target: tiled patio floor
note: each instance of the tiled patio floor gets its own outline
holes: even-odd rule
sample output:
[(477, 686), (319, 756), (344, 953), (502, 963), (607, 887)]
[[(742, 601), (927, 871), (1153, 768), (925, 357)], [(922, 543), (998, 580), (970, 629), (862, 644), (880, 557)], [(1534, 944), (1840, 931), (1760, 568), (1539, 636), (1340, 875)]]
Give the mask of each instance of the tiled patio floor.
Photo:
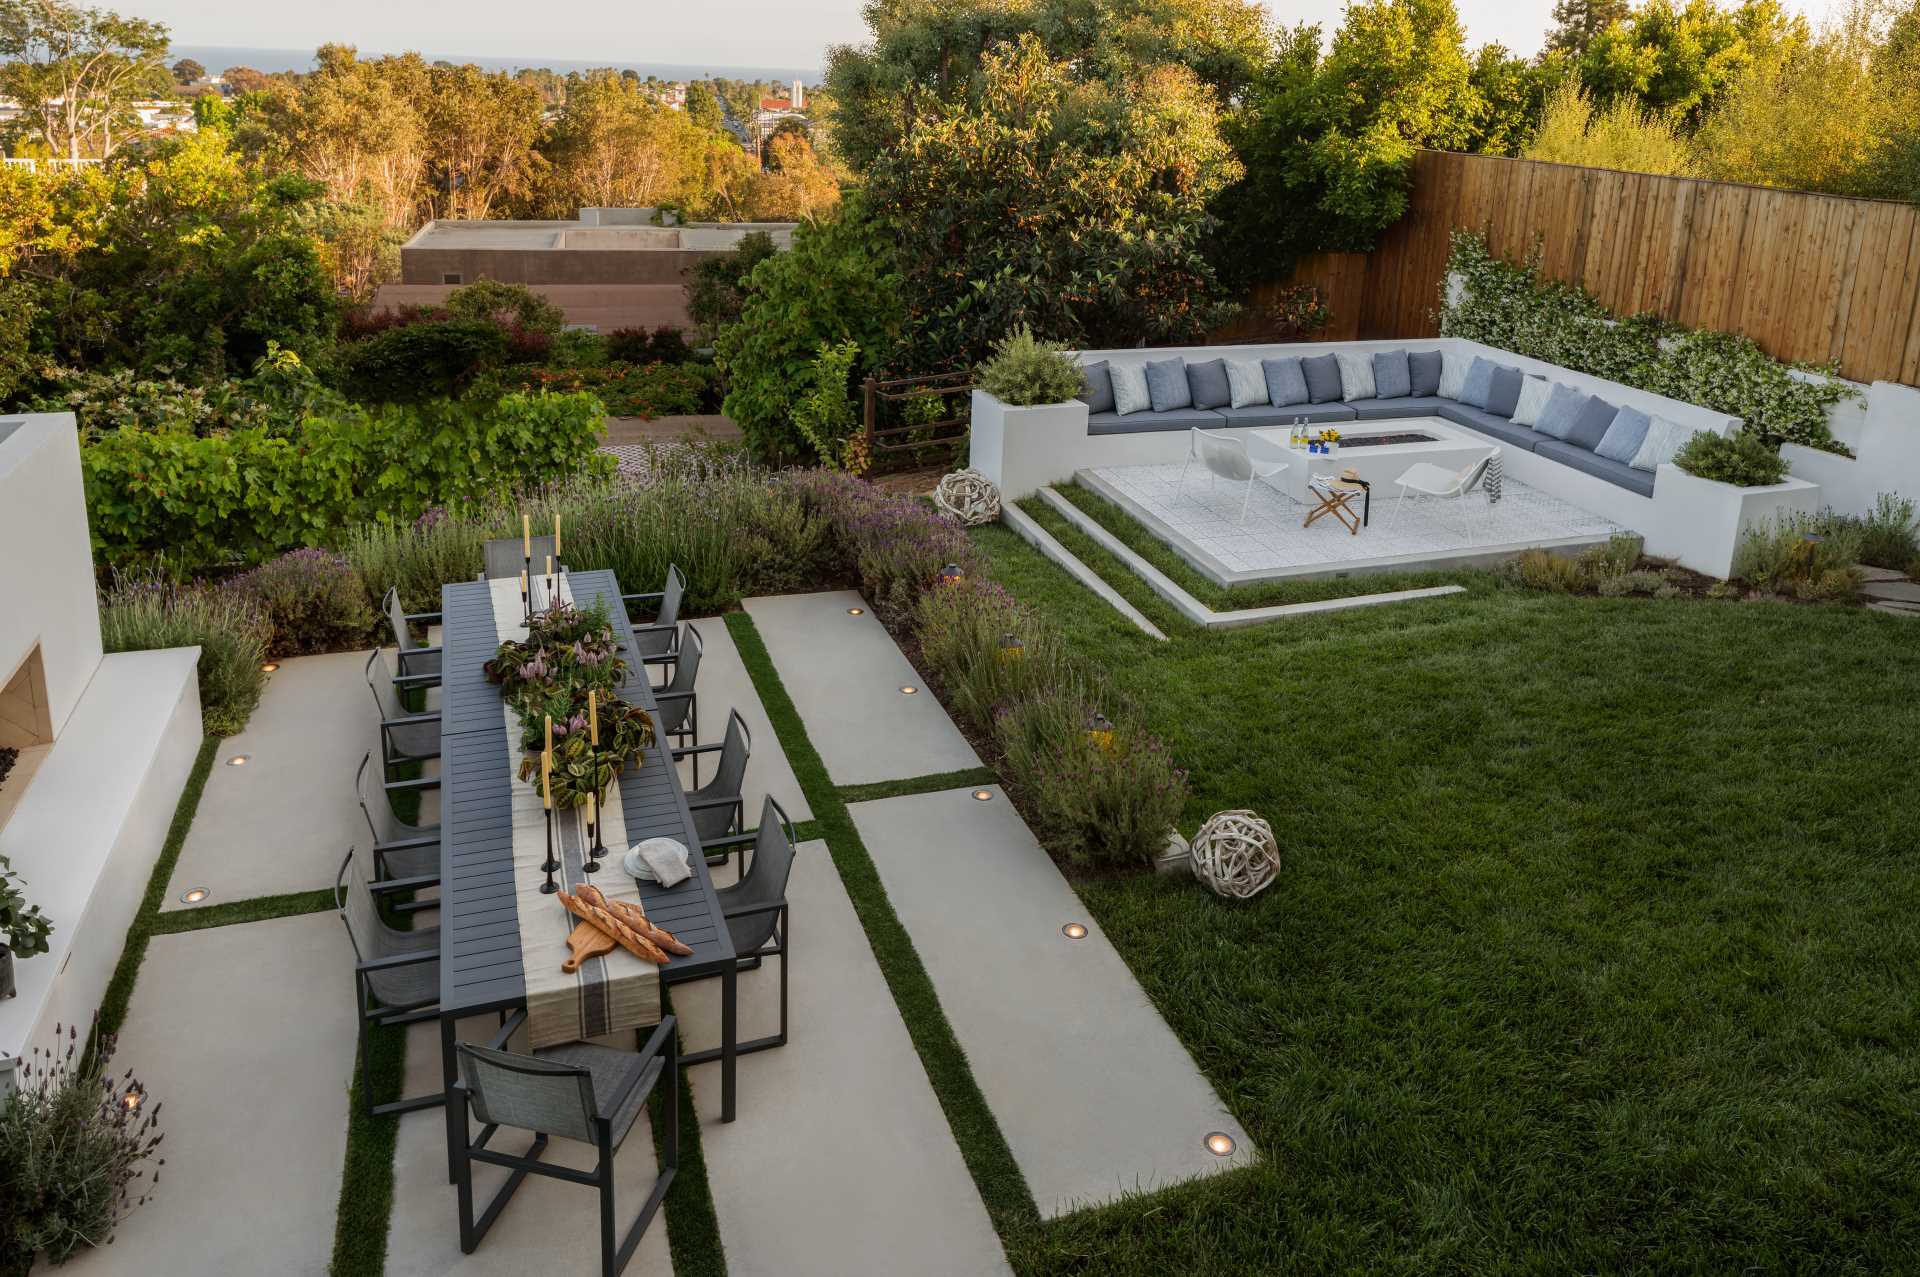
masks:
[(1435, 566), (1528, 547), (1603, 541), (1622, 529), (1602, 517), (1507, 477), (1501, 501), (1490, 505), (1478, 491), (1463, 500), (1412, 499), (1396, 514), (1397, 488), (1375, 484), (1370, 523), (1354, 536), (1329, 516), (1303, 528), (1308, 509), (1272, 487), (1256, 483), (1243, 522), (1240, 518), (1243, 484), (1213, 481), (1197, 466), (1182, 489), (1183, 464), (1099, 468), (1085, 473), (1092, 488), (1117, 501), (1197, 567), (1222, 581), (1237, 581), (1384, 566)]

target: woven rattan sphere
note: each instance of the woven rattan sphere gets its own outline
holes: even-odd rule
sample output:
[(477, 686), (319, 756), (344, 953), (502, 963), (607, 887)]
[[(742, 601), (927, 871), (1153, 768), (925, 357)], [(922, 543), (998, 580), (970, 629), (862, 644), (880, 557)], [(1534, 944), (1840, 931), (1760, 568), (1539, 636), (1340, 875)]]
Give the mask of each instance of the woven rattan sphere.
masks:
[(1192, 872), (1214, 893), (1225, 898), (1244, 899), (1254, 896), (1273, 882), (1280, 866), (1276, 839), (1269, 824), (1250, 810), (1238, 809), (1218, 812), (1203, 824), (1191, 842)]
[(934, 492), (934, 503), (938, 508), (960, 520), (965, 526), (977, 526), (993, 522), (999, 518), (1001, 506), (1000, 496), (994, 484), (984, 475), (974, 469), (964, 469), (944, 475)]

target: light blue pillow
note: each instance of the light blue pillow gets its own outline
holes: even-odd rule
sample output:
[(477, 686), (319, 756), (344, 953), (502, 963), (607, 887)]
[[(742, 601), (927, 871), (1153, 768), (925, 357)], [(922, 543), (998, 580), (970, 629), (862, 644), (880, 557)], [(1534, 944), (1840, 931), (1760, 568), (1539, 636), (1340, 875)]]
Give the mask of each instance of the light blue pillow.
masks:
[(1596, 455), (1625, 464), (1630, 464), (1646, 437), (1651, 424), (1650, 414), (1629, 406), (1623, 406), (1618, 409), (1608, 430), (1594, 450)]
[(1412, 381), (1408, 351), (1401, 349), (1392, 351), (1375, 353), (1372, 357), (1375, 397), (1383, 399), (1405, 397), (1411, 393)]
[(1462, 386), (1459, 402), (1481, 409), (1487, 409), (1493, 378), (1498, 367), (1482, 357), (1475, 357), (1469, 368)]
[(1300, 357), (1282, 357), (1261, 360), (1268, 387), (1270, 404), (1278, 406), (1304, 404), (1309, 401), (1309, 392)]
[(1563, 441), (1568, 439), (1589, 396), (1565, 384), (1555, 384), (1545, 406), (1541, 411), (1534, 428), (1542, 433)]
[(1183, 358), (1176, 358), (1146, 362), (1145, 369), (1152, 407), (1155, 413), (1192, 407), (1191, 391)]

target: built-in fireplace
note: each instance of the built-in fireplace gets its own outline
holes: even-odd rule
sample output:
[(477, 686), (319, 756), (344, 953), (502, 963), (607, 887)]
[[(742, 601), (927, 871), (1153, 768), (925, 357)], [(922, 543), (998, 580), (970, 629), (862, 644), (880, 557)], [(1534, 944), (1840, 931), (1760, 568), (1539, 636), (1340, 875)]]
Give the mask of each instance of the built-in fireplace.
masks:
[(0, 827), (3, 827), (52, 743), (53, 733), (44, 666), (37, 643), (0, 689)]

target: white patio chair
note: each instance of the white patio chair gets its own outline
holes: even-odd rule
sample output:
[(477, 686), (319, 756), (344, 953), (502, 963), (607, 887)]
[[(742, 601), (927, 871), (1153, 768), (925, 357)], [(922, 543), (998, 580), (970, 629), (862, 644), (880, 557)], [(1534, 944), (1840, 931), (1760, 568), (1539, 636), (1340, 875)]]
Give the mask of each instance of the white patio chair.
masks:
[[(1478, 460), (1454, 472), (1428, 462), (1416, 463), (1396, 481), (1400, 492), (1389, 527), (1396, 527), (1409, 494), (1445, 501), (1462, 501), (1480, 485), (1495, 453), (1490, 451)], [(1470, 517), (1462, 504), (1462, 536), (1470, 540), (1472, 532)]]
[(1282, 461), (1254, 460), (1244, 440), (1196, 427), (1190, 430), (1190, 451), (1181, 476), (1178, 493), (1183, 496), (1187, 474), (1195, 460), (1199, 460), (1209, 473), (1213, 483), (1222, 478), (1246, 484), (1238, 522), (1244, 523), (1254, 482), (1268, 480), (1286, 471), (1289, 463)]

